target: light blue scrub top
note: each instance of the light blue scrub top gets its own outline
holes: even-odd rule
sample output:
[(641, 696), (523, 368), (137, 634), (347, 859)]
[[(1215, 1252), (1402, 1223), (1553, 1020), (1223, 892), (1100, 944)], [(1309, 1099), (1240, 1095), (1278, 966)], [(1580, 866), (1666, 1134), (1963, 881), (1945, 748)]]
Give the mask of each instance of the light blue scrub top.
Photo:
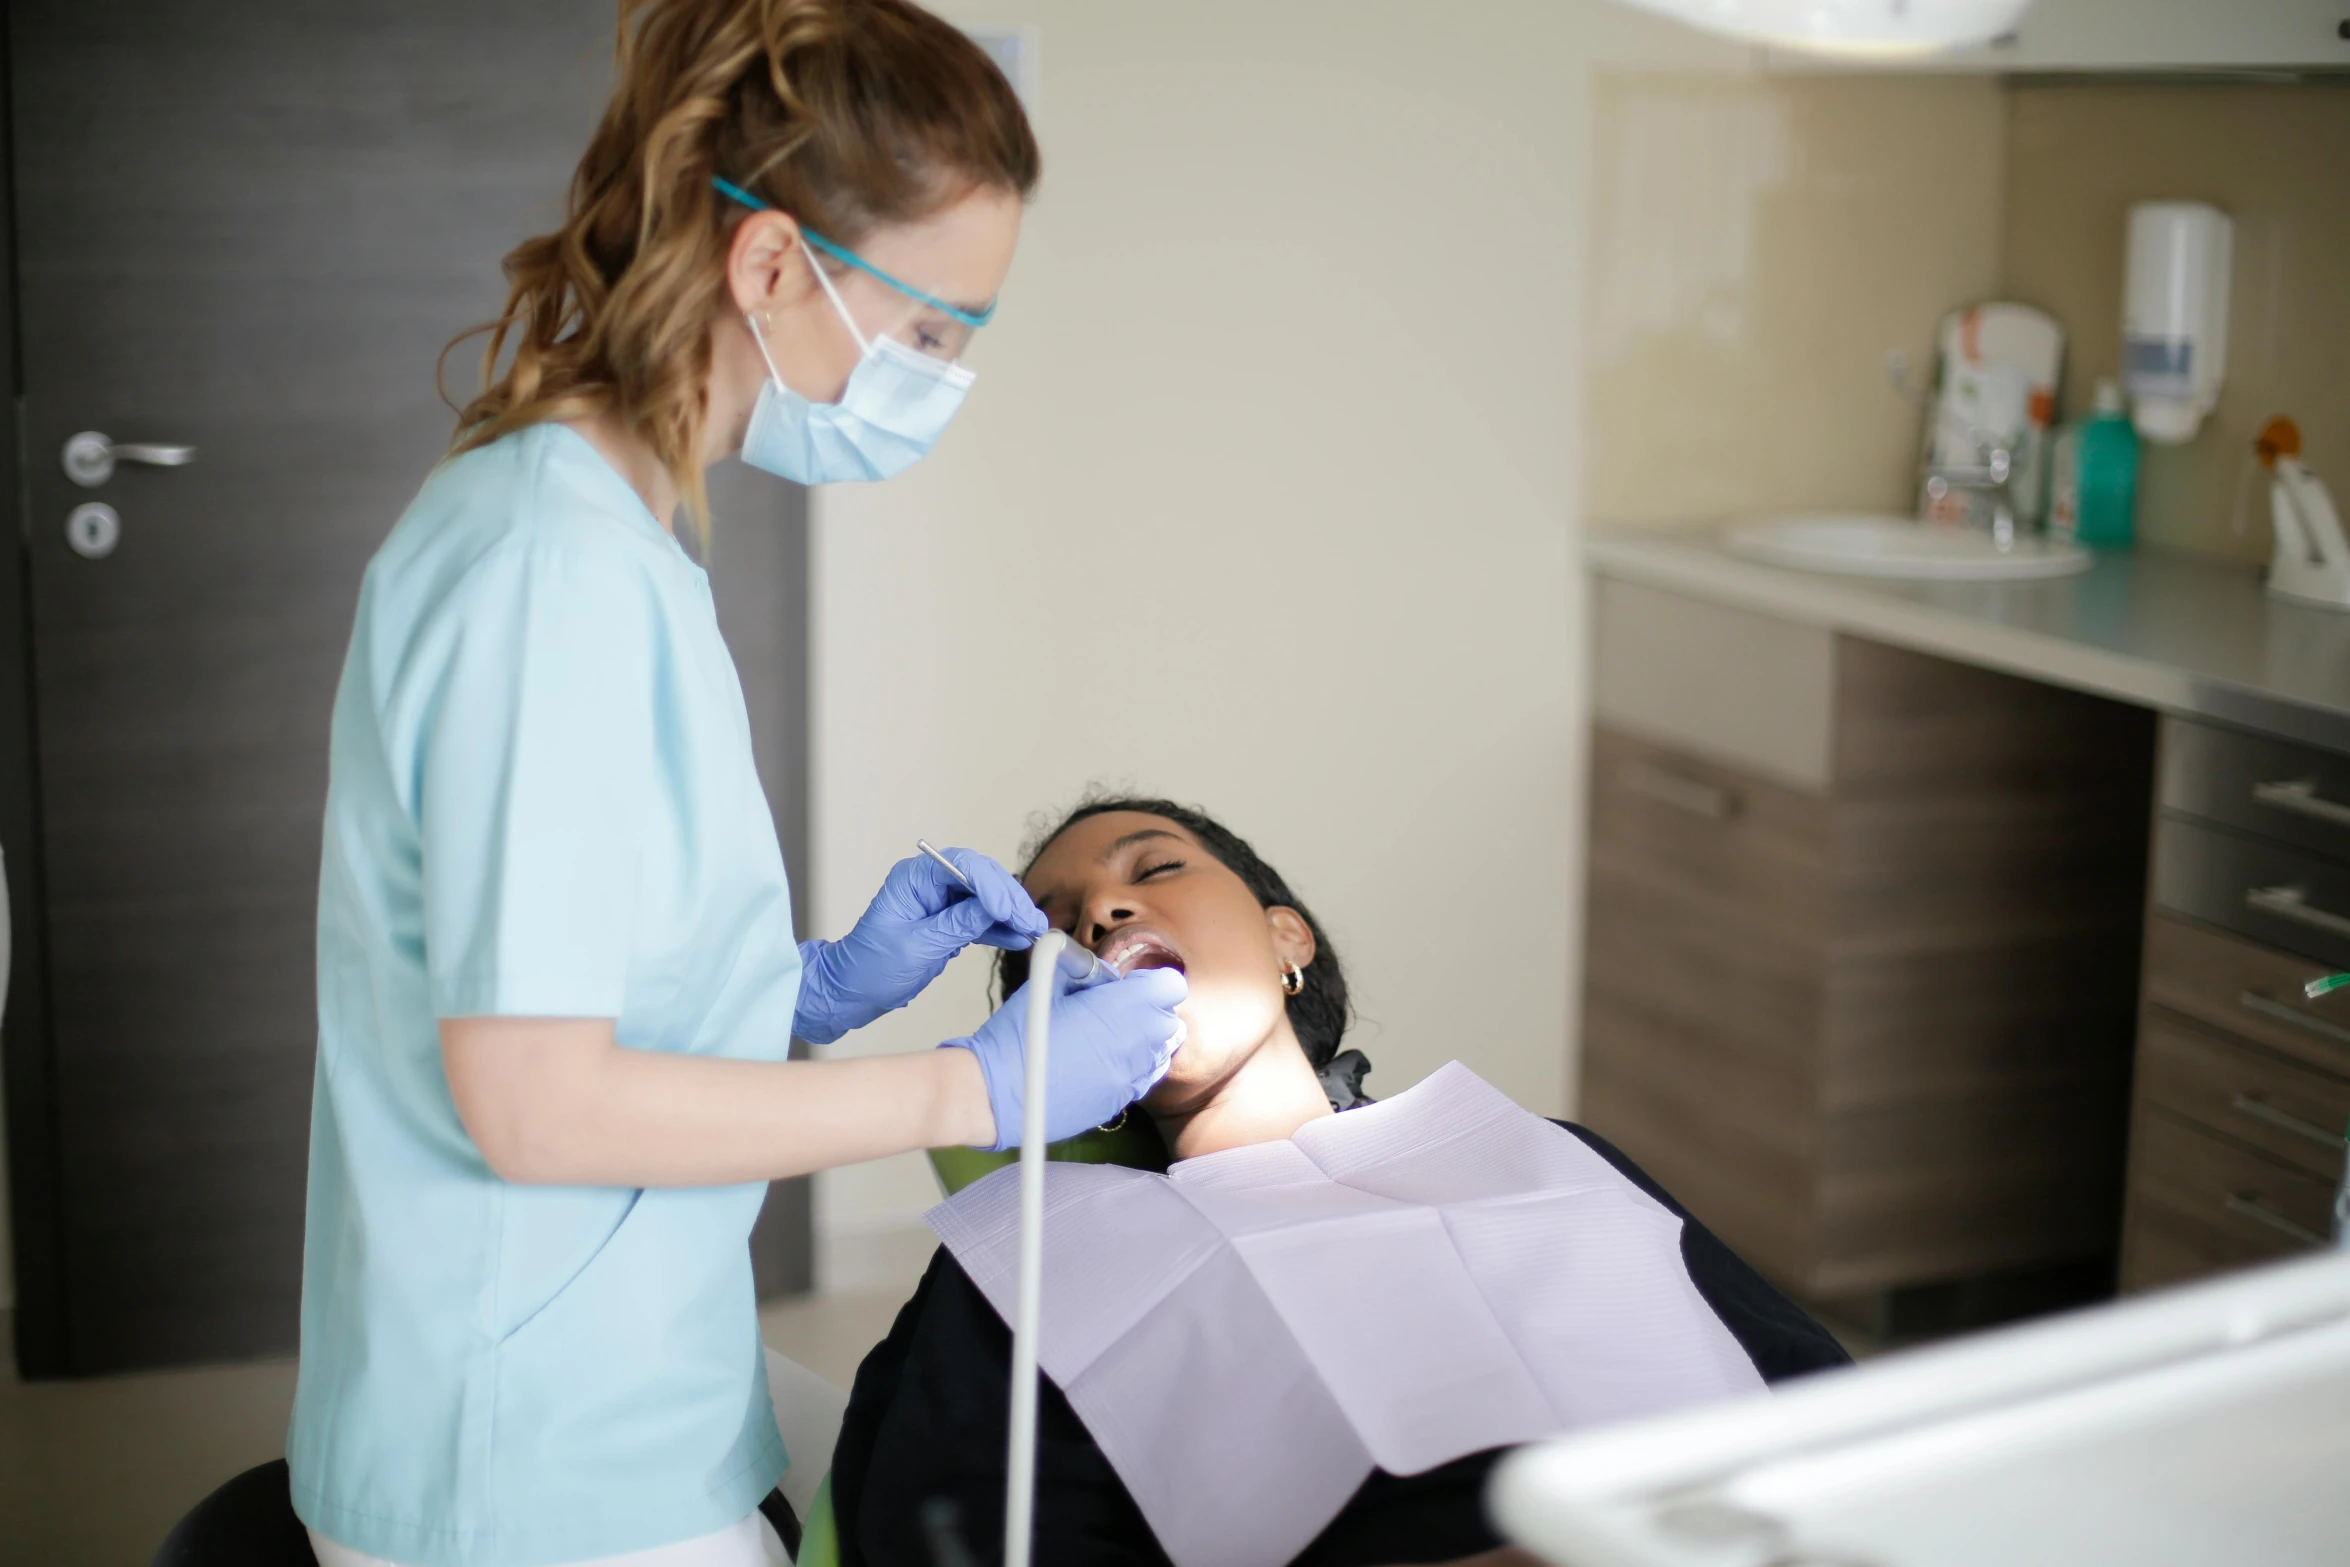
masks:
[(646, 1548), (707, 1533), (749, 1514), (787, 1466), (763, 1371), (747, 1242), (765, 1187), (642, 1190), (509, 1184), (491, 1172), (459, 1121), (441, 1062), (437, 1021), (461, 1016), (613, 1017), (623, 1046), (773, 1061), (787, 1057), (799, 977), (784, 864), (754, 763), (745, 700), (716, 622), (708, 579), (581, 436), (547, 423), (453, 459), (434, 472), (368, 567), (333, 717), (317, 948), (319, 1016), (297, 1395), (288, 1449), (296, 1511), (311, 1528), (352, 1549), (427, 1567), (524, 1567)]

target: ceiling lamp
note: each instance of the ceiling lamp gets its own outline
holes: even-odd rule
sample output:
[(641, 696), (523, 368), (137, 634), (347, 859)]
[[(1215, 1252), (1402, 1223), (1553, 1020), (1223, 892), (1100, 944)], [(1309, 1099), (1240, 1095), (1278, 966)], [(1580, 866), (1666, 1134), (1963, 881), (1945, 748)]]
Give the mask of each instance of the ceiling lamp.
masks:
[(1820, 54), (1862, 58), (1912, 57), (1983, 44), (2012, 30), (2031, 0), (1627, 0), (1635, 6), (1719, 34), (1754, 43)]

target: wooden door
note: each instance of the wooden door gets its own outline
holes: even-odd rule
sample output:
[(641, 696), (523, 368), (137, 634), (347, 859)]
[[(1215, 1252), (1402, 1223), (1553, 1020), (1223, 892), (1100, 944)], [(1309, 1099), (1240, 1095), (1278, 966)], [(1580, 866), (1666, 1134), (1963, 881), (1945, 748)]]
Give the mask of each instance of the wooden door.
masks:
[[(7, 1029), (21, 1364), (33, 1375), (282, 1353), (294, 1347), (314, 1017), (314, 917), (329, 712), (363, 565), (447, 442), (452, 417), (433, 386), (441, 345), (498, 303), (498, 259), (524, 234), (549, 227), (609, 83), (611, 0), (18, 0), (8, 8), (13, 137), (22, 545), (4, 612), (21, 613), (32, 712), (23, 730), (0, 737), (0, 765), (16, 760), (0, 813), (25, 939)], [(803, 769), (799, 494), (743, 476), (723, 487), (766, 583), (731, 582), (723, 604), (744, 668), (779, 821), (795, 821)], [(185, 467), (124, 466), (94, 489), (69, 479), (59, 453), (77, 431), (196, 449)], [(68, 515), (94, 501), (119, 513), (119, 544), (100, 559), (71, 547)], [(768, 1260), (805, 1277), (805, 1192), (785, 1202)], [(450, 358), (452, 388), (472, 384), (475, 344)]]

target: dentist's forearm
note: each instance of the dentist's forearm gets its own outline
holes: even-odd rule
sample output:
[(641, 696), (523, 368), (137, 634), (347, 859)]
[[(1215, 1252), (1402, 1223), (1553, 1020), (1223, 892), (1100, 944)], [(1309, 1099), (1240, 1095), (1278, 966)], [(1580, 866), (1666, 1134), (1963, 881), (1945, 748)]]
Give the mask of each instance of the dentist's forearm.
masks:
[(610, 1020), (471, 1018), (441, 1024), (442, 1056), (461, 1121), (495, 1173), (517, 1183), (632, 1186), (722, 1185), (783, 1178), (920, 1148), (988, 1143), (994, 1139), (994, 1121), (977, 1059), (966, 1049), (946, 1049), (828, 1062), (755, 1062), (626, 1049), (614, 1043)]

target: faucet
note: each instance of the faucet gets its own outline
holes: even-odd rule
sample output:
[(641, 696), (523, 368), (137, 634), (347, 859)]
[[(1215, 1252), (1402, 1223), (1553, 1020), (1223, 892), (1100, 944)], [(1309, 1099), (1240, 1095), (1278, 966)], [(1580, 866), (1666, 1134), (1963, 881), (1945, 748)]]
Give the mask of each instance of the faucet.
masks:
[(1925, 491), (1932, 501), (1940, 501), (1953, 490), (1986, 492), (1992, 499), (1991, 532), (1996, 546), (2003, 550), (2013, 547), (2018, 529), (2010, 487), (2014, 472), (2013, 454), (2007, 448), (1986, 440), (1980, 446), (1982, 462), (1971, 468), (1925, 463)]

